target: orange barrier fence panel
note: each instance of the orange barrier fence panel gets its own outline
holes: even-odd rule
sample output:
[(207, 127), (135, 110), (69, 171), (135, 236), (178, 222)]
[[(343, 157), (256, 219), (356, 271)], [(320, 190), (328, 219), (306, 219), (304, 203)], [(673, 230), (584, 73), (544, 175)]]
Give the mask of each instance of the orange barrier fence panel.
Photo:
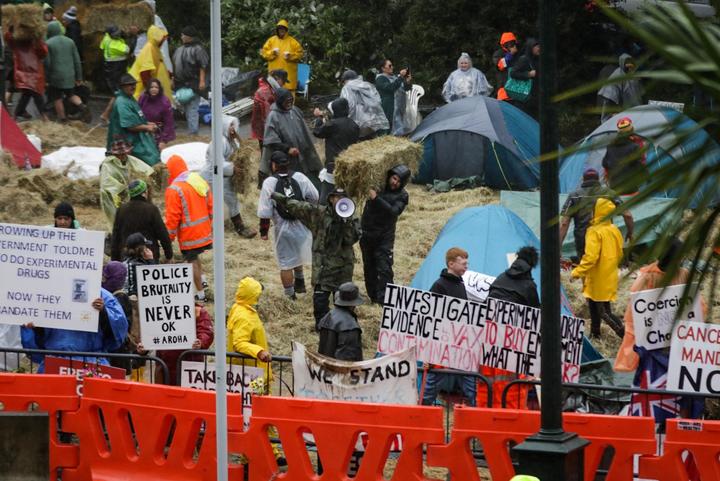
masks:
[(242, 434), (232, 433), (230, 439), (230, 451), (241, 452), (249, 458), (250, 481), (273, 479), (277, 472), (277, 465), (274, 460), (267, 433), (269, 427), (276, 427), (287, 462), (287, 472), (281, 475), (284, 480), (308, 480), (316, 476), (307, 451), (305, 435), (312, 434), (323, 469), (323, 479), (346, 479), (350, 459), (360, 433), (367, 433), (365, 449), (355, 481), (375, 481), (382, 478), (383, 469), (392, 444), (400, 433), (402, 440), (401, 450), (392, 479), (396, 481), (426, 479), (423, 475), (423, 445), (428, 444), (440, 444), (444, 442), (443, 409), (432, 407), (350, 403), (346, 402), (281, 398), (265, 396), (254, 398), (249, 432)]
[[(66, 429), (80, 437), (80, 462), (77, 468), (63, 471), (63, 481), (107, 481), (137, 479), (182, 481), (183, 480), (216, 480), (216, 425), (214, 392), (102, 379), (86, 379), (79, 410), (66, 416)], [(236, 394), (228, 394), (228, 431), (242, 431), (241, 397)], [(233, 466), (234, 475), (243, 469), (239, 466)]]
[(73, 445), (60, 442), (57, 434), (58, 428), (58, 413), (78, 411), (80, 403), (79, 397), (76, 391), (77, 383), (76, 378), (71, 376), (27, 374), (0, 374), (0, 401), (5, 412), (27, 412), (33, 403), (37, 404), (37, 411), (48, 412), (50, 437), (49, 452), (50, 480), (57, 480), (57, 472), (59, 468), (71, 468), (77, 466), (79, 462), (78, 447)]

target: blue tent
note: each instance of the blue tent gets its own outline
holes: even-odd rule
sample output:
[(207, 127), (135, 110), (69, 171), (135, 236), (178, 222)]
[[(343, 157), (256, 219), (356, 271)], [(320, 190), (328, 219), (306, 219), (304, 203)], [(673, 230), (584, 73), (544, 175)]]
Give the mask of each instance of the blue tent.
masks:
[[(540, 248), (539, 240), (528, 226), (515, 214), (506, 208), (495, 205), (480, 207), (473, 207), (464, 209), (450, 219), (438, 236), (431, 250), (412, 281), (411, 287), (428, 290), (445, 266), (445, 252), (452, 247), (461, 247), (469, 253), (469, 269), (478, 272), (494, 276), (501, 274), (508, 266), (507, 254), (514, 254), (520, 247), (531, 245)], [(588, 340), (584, 339), (582, 363), (603, 359)], [(570, 306), (563, 290), (562, 295), (562, 308), (564, 314), (571, 314)], [(540, 270), (538, 266), (533, 272), (533, 277), (540, 286)]]
[(483, 184), (495, 189), (524, 190), (536, 188), (539, 183), (539, 167), (535, 160), (539, 155), (539, 125), (535, 120), (509, 103), (483, 96), (474, 96), (452, 102), (432, 112), (411, 135), (411, 140), (424, 143), (424, 154), (415, 181), (419, 183), (431, 183), (436, 180), (477, 176), (482, 178)]
[[(562, 159), (560, 174), (560, 193), (569, 193), (579, 187), (584, 169), (592, 167), (602, 173), (602, 161), (606, 151), (606, 146), (613, 140), (617, 133), (617, 120), (628, 116), (633, 122), (635, 133), (646, 140), (648, 144), (646, 159), (650, 173), (684, 156), (697, 156), (696, 165), (714, 165), (720, 161), (720, 145), (708, 135), (706, 131), (698, 127), (697, 123), (677, 110), (651, 105), (642, 105), (630, 109), (614, 116), (601, 125), (576, 145), (577, 150)], [(704, 194), (715, 187), (718, 179), (708, 179), (695, 195), (692, 206), (696, 206)], [(674, 198), (678, 196), (678, 191), (660, 192), (657, 197)]]

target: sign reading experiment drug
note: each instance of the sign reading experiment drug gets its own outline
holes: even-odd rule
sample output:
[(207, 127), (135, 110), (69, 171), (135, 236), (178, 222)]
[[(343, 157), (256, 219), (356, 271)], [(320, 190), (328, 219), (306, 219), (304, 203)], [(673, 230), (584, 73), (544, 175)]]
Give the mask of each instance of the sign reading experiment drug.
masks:
[(104, 238), (104, 232), (0, 223), (0, 324), (23, 324), (32, 323), (37, 327), (60, 328), (79, 331), (97, 332), (98, 327), (98, 311), (92, 307), (92, 302), (100, 296)]
[(635, 335), (637, 346), (651, 350), (669, 347), (671, 343), (671, 337), (675, 320), (686, 320), (704, 322), (699, 296), (685, 306), (684, 311), (678, 316), (678, 311), (684, 290), (686, 286), (683, 284), (636, 292), (631, 295), (631, 302)]
[(190, 349), (196, 337), (193, 274), (191, 264), (167, 264), (165, 265), (155, 265), (137, 266), (136, 270), (141, 341), (146, 350)]
[[(465, 300), (408, 287), (393, 285), (387, 285), (384, 306), (378, 339), (378, 351), (384, 353), (395, 353), (414, 346), (419, 361), (472, 372), (484, 366), (512, 371), (518, 374), (540, 377), (540, 310), (535, 308), (495, 299), (487, 299), (485, 303)], [(581, 358), (584, 319), (562, 316), (560, 322), (562, 342), (563, 382), (576, 382), (579, 378), (579, 366)]]

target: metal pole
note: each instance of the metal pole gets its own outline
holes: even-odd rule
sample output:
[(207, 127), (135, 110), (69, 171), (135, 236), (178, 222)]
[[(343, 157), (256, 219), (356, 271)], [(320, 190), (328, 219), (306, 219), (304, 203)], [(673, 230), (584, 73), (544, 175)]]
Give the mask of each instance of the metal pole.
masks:
[(211, 99), (212, 121), (211, 131), (212, 139), (212, 157), (214, 161), (214, 170), (212, 190), (214, 198), (213, 207), (213, 249), (214, 277), (215, 357), (216, 379), (216, 415), (217, 481), (227, 481), (228, 477), (227, 415), (226, 364), (225, 294), (224, 243), (224, 213), (222, 165), (223, 167), (222, 102), (221, 69), (222, 63), (221, 40), (221, 0), (211, 0)]

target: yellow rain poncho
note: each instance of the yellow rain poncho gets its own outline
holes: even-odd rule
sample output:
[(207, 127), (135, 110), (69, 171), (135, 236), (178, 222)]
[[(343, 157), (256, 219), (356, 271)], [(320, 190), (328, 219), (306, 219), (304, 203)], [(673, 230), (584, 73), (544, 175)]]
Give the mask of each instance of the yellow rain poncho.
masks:
[(248, 366), (256, 366), (266, 371), (268, 376), (266, 381), (271, 380), (271, 373), (267, 364), (257, 359), (257, 355), (264, 350), (270, 353), (264, 327), (254, 306), (257, 304), (262, 291), (262, 285), (252, 277), (245, 277), (239, 283), (235, 296), (235, 302), (229, 311), (227, 325), (227, 351), (240, 353), (256, 358), (241, 361), (233, 358), (232, 364), (244, 364)]
[[(268, 62), (268, 71), (279, 69), (284, 69), (288, 74), (288, 82), (283, 86), (294, 94), (297, 87), (297, 66), (303, 56), (304, 52), (302, 47), (298, 41), (291, 36), (288, 32), (283, 39), (274, 35), (267, 40), (262, 48), (261, 53), (262, 57)], [(288, 22), (283, 19), (278, 22), (276, 27), (284, 27), (288, 30)], [(288, 57), (284, 58), (287, 51)]]
[(168, 35), (166, 31), (154, 25), (149, 27), (147, 34), (148, 41), (138, 55), (129, 72), (138, 82), (134, 95), (137, 100), (145, 89), (142, 77), (142, 72), (149, 72), (149, 76), (148, 80), (152, 78), (157, 78), (160, 82), (163, 88), (164, 95), (173, 103), (171, 83), (169, 74), (164, 62), (160, 47), (163, 41)]
[(154, 169), (138, 158), (128, 155), (125, 165), (117, 156), (110, 155), (104, 159), (100, 169), (100, 200), (102, 209), (111, 227), (114, 223), (115, 215), (117, 209), (128, 197), (128, 185), (131, 180), (140, 179), (145, 180), (154, 173)]

